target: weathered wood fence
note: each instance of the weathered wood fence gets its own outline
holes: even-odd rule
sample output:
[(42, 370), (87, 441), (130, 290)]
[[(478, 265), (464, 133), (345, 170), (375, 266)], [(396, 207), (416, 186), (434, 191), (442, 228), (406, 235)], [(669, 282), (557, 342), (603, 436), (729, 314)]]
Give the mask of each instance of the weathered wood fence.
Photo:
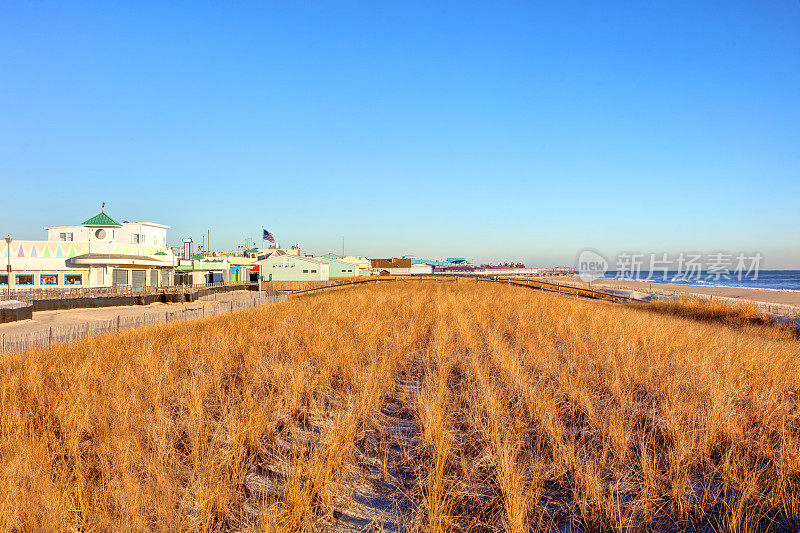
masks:
[[(631, 300), (627, 297), (564, 284), (539, 281), (496, 278), (470, 278), (450, 276), (374, 276), (366, 278), (344, 278), (326, 281), (310, 281), (262, 282), (261, 289), (270, 293), (263, 292), (260, 297), (255, 294), (246, 299), (215, 302), (197, 302), (181, 309), (149, 310), (135, 316), (125, 317), (119, 315), (115, 318), (70, 326), (59, 326), (22, 333), (0, 334), (0, 354), (18, 352), (34, 348), (48, 347), (56, 344), (80, 340), (88, 337), (146, 326), (217, 315), (255, 307), (264, 303), (284, 301), (290, 296), (306, 294), (326, 289), (341, 288), (368, 283), (390, 282), (415, 283), (456, 283), (460, 284), (493, 283), (504, 283), (579, 297), (607, 300), (613, 302), (626, 302)], [(283, 291), (283, 294), (274, 294), (274, 291)]]
[(240, 310), (253, 308), (263, 304), (284, 301), (289, 297), (285, 294), (262, 294), (260, 299), (256, 293), (247, 298), (214, 302), (197, 302), (181, 309), (170, 309), (148, 310), (134, 316), (126, 316), (118, 315), (112, 319), (92, 321), (81, 324), (66, 326), (54, 326), (44, 329), (18, 333), (5, 333), (0, 336), (0, 354), (25, 351), (29, 349), (49, 347), (59, 343), (74, 342), (88, 337), (117, 332), (146, 326), (220, 315)]

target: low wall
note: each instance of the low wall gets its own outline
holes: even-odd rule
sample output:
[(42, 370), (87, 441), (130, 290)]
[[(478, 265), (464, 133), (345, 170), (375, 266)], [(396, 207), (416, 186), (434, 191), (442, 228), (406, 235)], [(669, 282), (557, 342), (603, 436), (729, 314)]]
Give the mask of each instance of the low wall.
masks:
[(6, 307), (0, 308), (0, 323), (12, 322), (20, 320), (31, 319), (32, 317), (33, 307), (29, 304), (13, 307)]
[(32, 303), (32, 308), (34, 312), (42, 311), (63, 310), (81, 308), (91, 308), (121, 306), (140, 305), (139, 302), (151, 297), (148, 296), (144, 297), (140, 296), (111, 296), (107, 297), (73, 298), (61, 298), (34, 300)]
[(196, 289), (189, 287), (180, 291), (166, 291), (143, 295), (130, 295), (39, 299), (33, 301), (20, 312), (17, 308), (4, 310), (0, 322), (10, 322), (33, 317), (31, 312), (91, 308), (140, 305), (148, 305), (156, 302), (169, 303), (178, 303), (193, 302), (202, 297), (217, 293), (224, 293), (241, 290), (251, 290), (255, 291), (259, 288), (254, 284), (237, 284), (215, 287), (207, 287)]

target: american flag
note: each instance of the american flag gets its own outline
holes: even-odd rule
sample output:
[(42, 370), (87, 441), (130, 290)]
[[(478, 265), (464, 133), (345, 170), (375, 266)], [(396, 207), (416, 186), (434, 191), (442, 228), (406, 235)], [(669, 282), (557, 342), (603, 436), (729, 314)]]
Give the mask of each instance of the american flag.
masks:
[(273, 243), (275, 243), (274, 236), (268, 230), (264, 229), (263, 232), (263, 240), (269, 241)]

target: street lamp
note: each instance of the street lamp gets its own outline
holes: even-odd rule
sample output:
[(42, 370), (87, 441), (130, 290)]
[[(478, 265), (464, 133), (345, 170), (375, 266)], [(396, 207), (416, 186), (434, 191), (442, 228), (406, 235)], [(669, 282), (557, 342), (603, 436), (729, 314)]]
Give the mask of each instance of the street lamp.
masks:
[(7, 299), (10, 299), (10, 289), (11, 276), (10, 253), (10, 245), (13, 239), (10, 235), (6, 235), (5, 239), (7, 246)]

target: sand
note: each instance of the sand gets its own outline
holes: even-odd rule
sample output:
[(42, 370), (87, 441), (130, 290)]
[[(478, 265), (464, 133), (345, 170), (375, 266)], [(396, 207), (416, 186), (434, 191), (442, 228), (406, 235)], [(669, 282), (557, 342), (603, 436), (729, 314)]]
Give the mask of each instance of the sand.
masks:
[[(625, 280), (611, 280), (599, 279), (592, 282), (591, 287), (598, 289), (603, 288), (629, 290), (663, 294), (708, 296), (754, 302), (765, 305), (788, 306), (800, 306), (800, 291), (788, 292), (748, 288), (724, 287), (699, 287), (662, 283), (641, 282)], [(590, 286), (576, 277), (547, 277), (544, 281), (568, 283), (585, 287)]]
[(155, 303), (147, 305), (120, 306), (96, 308), (83, 308), (67, 310), (42, 311), (34, 312), (32, 319), (0, 324), (0, 333), (9, 335), (23, 333), (29, 333), (48, 330), (51, 326), (54, 328), (85, 325), (83, 324), (114, 319), (118, 316), (123, 318), (139, 316), (160, 311), (172, 313), (179, 313), (185, 310), (195, 310), (207, 305), (213, 305), (218, 302), (226, 302), (258, 298), (258, 293), (251, 291), (234, 291), (227, 293), (221, 293), (205, 296), (192, 303)]

